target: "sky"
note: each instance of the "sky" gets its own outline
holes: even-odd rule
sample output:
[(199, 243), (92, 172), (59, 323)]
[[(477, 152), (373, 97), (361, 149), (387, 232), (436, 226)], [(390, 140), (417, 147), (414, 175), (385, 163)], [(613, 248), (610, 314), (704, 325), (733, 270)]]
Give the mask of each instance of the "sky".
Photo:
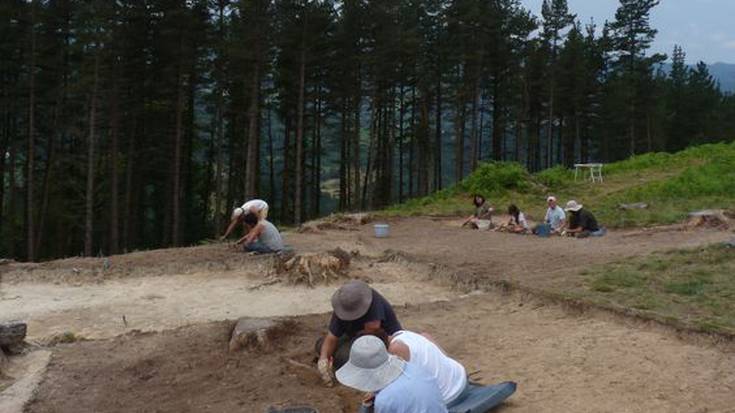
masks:
[[(670, 57), (675, 44), (681, 45), (686, 54), (686, 62), (691, 63), (703, 61), (709, 64), (720, 62), (735, 64), (735, 0), (661, 0), (660, 4), (651, 11), (651, 26), (659, 31), (650, 51), (664, 53)], [(613, 20), (618, 4), (618, 0), (568, 0), (569, 9), (585, 25), (593, 17), (598, 26), (602, 26), (605, 20)], [(542, 0), (521, 0), (522, 4), (535, 15), (540, 17)]]

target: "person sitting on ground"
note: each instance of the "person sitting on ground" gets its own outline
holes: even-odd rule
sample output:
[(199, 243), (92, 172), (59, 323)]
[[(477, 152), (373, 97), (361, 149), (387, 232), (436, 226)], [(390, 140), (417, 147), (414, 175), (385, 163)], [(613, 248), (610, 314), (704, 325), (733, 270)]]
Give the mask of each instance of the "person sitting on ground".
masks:
[(515, 204), (511, 204), (508, 209), (508, 214), (510, 215), (510, 219), (506, 227), (507, 231), (514, 233), (522, 234), (528, 232), (529, 226), (524, 214), (520, 210)]
[(482, 195), (476, 194), (473, 198), (473, 203), (475, 207), (475, 213), (466, 219), (462, 226), (469, 225), (473, 228), (486, 230), (492, 228), (492, 213), (494, 210)]
[(244, 247), (245, 251), (259, 253), (275, 253), (281, 251), (284, 247), (283, 240), (279, 231), (272, 223), (264, 219), (260, 221), (255, 213), (249, 213), (244, 216), (243, 220), (248, 229), (247, 234), (237, 241), (235, 245)]
[(248, 228), (243, 221), (246, 214), (251, 213), (255, 213), (259, 221), (267, 219), (268, 211), (268, 204), (264, 201), (260, 199), (254, 199), (249, 201), (248, 201), (240, 207), (235, 208), (232, 213), (230, 222), (223, 236), (220, 237), (220, 240), (224, 240), (228, 237), (238, 224), (243, 223), (246, 229), (246, 233), (247, 235)]
[(566, 223), (566, 216), (564, 210), (559, 206), (558, 206), (556, 197), (552, 196), (547, 197), (547, 202), (548, 208), (544, 220), (545, 224), (549, 225), (550, 233), (555, 234), (561, 234), (564, 230)]
[(568, 228), (561, 234), (582, 238), (589, 236), (600, 236), (605, 235), (606, 232), (604, 228), (599, 227), (598, 223), (592, 213), (585, 209), (583, 209), (583, 205), (578, 203), (574, 200), (570, 200), (567, 204), (565, 210), (570, 213)]
[(383, 331), (389, 336), (402, 329), (402, 328), (391, 305), (382, 295), (362, 281), (354, 280), (343, 284), (333, 295), (331, 300), (333, 311), (326, 336), (319, 339), (316, 344), (316, 351), (319, 357), (318, 366), (319, 371), (325, 384), (333, 385), (333, 370), (339, 368), (347, 361), (351, 344), (358, 335), (363, 332), (372, 333)]
[(433, 339), (425, 333), (420, 334), (402, 329), (389, 338), (384, 332), (373, 333), (383, 341), (389, 353), (393, 354), (410, 363), (416, 363), (422, 368), (433, 376), (438, 385), (445, 404), (451, 408), (452, 403), (458, 400), (468, 385), (467, 373), (464, 367), (457, 361), (449, 357)]
[(365, 392), (374, 393), (372, 400), (374, 404), (375, 413), (447, 413), (447, 409), (436, 381), (432, 375), (415, 362), (407, 362), (397, 356), (389, 354), (383, 342), (375, 336), (367, 335), (355, 340), (350, 352), (348, 362), (336, 372), (337, 380), (344, 385)]

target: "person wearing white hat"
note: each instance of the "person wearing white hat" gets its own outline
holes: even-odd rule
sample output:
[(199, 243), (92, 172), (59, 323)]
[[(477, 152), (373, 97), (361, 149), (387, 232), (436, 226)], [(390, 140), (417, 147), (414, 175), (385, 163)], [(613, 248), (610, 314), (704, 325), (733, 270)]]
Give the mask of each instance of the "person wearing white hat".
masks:
[(388, 353), (383, 341), (374, 336), (367, 335), (356, 339), (351, 348), (348, 362), (336, 372), (336, 378), (342, 384), (360, 391), (374, 393), (374, 409), (376, 413), (447, 413), (447, 409), (436, 380), (417, 363), (407, 362), (396, 356)]
[(383, 332), (372, 334), (383, 341), (389, 353), (395, 355), (408, 362), (416, 363), (435, 378), (445, 404), (450, 407), (457, 399), (458, 400), (469, 384), (465, 368), (456, 360), (448, 356), (440, 346), (428, 334), (402, 330), (389, 337)]
[(574, 199), (567, 202), (565, 210), (570, 213), (569, 223), (568, 228), (564, 231), (568, 235), (583, 238), (591, 235), (594, 236), (601, 236), (605, 234), (604, 228), (600, 228), (596, 219), (590, 212), (583, 208), (583, 204), (577, 203)]
[(238, 224), (242, 223), (245, 227), (245, 236), (253, 227), (248, 227), (244, 221), (245, 214), (253, 213), (257, 216), (259, 221), (266, 220), (268, 213), (268, 205), (266, 201), (259, 199), (253, 199), (246, 202), (240, 207), (234, 209), (231, 215), (231, 220), (223, 236), (221, 236), (220, 240), (225, 240)]
[(566, 224), (566, 216), (564, 210), (557, 204), (557, 200), (555, 196), (548, 196), (547, 201), (548, 208), (545, 217), (544, 221), (550, 228), (550, 232), (553, 233), (559, 234), (563, 231)]

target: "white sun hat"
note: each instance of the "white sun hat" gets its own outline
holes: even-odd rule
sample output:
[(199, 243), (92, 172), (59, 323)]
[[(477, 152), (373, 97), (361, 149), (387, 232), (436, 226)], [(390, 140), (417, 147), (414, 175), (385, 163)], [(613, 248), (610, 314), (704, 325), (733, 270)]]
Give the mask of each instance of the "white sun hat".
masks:
[(567, 211), (571, 211), (575, 212), (580, 210), (583, 206), (583, 205), (578, 203), (574, 200), (571, 200), (567, 202), (565, 210)]
[(400, 376), (405, 368), (406, 362), (394, 355), (388, 353), (382, 340), (374, 336), (369, 335), (358, 338), (352, 345), (350, 352), (349, 361), (336, 372), (336, 379), (344, 385), (365, 392), (376, 392), (386, 387)]

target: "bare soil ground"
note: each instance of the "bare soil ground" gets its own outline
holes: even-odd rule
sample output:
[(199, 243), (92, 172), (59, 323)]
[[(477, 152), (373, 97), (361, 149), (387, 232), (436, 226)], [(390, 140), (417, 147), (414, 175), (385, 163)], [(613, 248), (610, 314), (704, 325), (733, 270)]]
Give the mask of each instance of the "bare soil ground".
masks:
[[(580, 268), (652, 252), (700, 245), (731, 239), (732, 233), (710, 230), (683, 231), (679, 226), (646, 231), (612, 231), (607, 237), (582, 240), (525, 236), (458, 229), (457, 219), (412, 218), (391, 220), (391, 238), (374, 239), (371, 224), (348, 231), (321, 231), (287, 235), (285, 240), (299, 251), (318, 252), (338, 247), (360, 253), (348, 275), (369, 280), (394, 303), (405, 328), (430, 332), (471, 371), (480, 370), (484, 382), (518, 381), (519, 391), (501, 411), (690, 412), (735, 411), (735, 351), (730, 344), (714, 347), (709, 340), (683, 339), (665, 329), (598, 313), (571, 314), (556, 305), (516, 293), (461, 296), (489, 281), (505, 280), (533, 289), (562, 291), (577, 284)], [(311, 362), (313, 342), (326, 326), (327, 315), (303, 315), (327, 312), (334, 285), (314, 288), (281, 284), (262, 285), (269, 271), (268, 259), (240, 254), (220, 245), (152, 251), (92, 259), (77, 258), (38, 264), (0, 265), (0, 320), (21, 318), (29, 322), (29, 336), (39, 343), (65, 330), (92, 340), (51, 347), (54, 356), (28, 412), (184, 411), (198, 412), (263, 411), (269, 404), (314, 403), (324, 412), (352, 412), (358, 395), (345, 388), (323, 389), (312, 371), (295, 364)], [(258, 317), (295, 316), (296, 329), (282, 338), (281, 346), (270, 354), (232, 354), (227, 352), (228, 333), (234, 319), (244, 316)]]
[[(432, 332), (445, 349), (488, 383), (511, 380), (519, 382), (519, 391), (499, 412), (732, 412), (735, 396), (735, 353), (682, 341), (667, 332), (637, 328), (617, 321), (581, 315), (573, 316), (554, 306), (516, 296), (503, 296), (482, 294), (460, 299), (450, 303), (428, 304), (399, 309), (398, 313), (406, 328)], [(45, 381), (27, 412), (263, 412), (269, 405), (310, 404), (326, 413), (353, 412), (360, 394), (344, 388), (329, 389), (321, 386), (317, 375), (312, 371), (288, 362), (310, 363), (314, 341), (327, 321), (326, 315), (295, 318), (296, 328), (280, 342), (280, 347), (267, 354), (228, 353), (227, 344), (232, 323), (219, 322), (157, 333), (139, 334), (57, 347)]]

